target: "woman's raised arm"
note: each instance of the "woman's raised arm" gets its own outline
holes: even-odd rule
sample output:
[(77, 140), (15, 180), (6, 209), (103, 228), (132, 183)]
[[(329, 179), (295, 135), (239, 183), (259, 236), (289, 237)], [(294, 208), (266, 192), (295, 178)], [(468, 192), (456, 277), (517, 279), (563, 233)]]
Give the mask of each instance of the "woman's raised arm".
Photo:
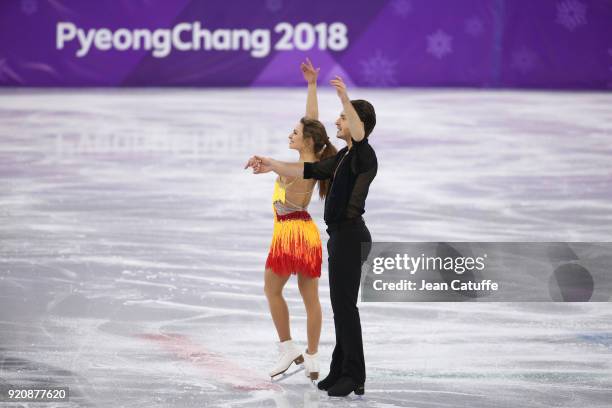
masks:
[(306, 111), (305, 117), (311, 119), (318, 119), (317, 82), (318, 75), (320, 68), (315, 69), (311, 61), (307, 57), (306, 61), (301, 63), (300, 67), (304, 77), (308, 84)]

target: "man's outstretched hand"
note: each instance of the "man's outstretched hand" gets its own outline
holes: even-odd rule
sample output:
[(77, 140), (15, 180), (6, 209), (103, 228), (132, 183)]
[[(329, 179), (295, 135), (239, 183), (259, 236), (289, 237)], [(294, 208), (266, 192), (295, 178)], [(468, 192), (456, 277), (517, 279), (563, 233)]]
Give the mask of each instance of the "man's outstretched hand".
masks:
[(271, 159), (266, 157), (254, 155), (247, 162), (244, 169), (250, 168), (249, 167), (253, 169), (253, 174), (258, 174), (267, 173), (272, 170), (272, 166)]
[(336, 76), (335, 79), (330, 80), (330, 84), (336, 89), (338, 95), (342, 102), (349, 101), (349, 99), (346, 86), (343, 80), (340, 76)]

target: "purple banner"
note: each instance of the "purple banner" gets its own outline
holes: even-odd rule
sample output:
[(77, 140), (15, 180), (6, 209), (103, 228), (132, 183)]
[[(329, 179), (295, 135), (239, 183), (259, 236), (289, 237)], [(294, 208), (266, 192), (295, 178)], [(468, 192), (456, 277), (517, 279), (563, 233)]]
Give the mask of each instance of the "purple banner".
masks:
[(578, 89), (612, 89), (612, 0), (428, 0), (350, 1), (230, 0), (222, 2), (190, 0), (77, 1), (59, 0), (3, 0), (0, 4), (0, 86), (290, 86), (303, 85), (297, 64), (308, 55), (322, 70), (322, 82), (339, 74), (351, 85), (378, 87), (414, 86), (486, 87)]

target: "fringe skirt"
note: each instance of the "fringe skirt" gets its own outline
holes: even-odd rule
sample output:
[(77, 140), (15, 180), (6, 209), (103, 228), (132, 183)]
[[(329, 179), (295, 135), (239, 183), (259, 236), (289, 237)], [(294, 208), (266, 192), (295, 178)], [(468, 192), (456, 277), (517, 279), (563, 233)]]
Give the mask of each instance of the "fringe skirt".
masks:
[(269, 252), (266, 263), (266, 269), (270, 269), (276, 274), (285, 276), (299, 273), (312, 278), (317, 278), (321, 276), (322, 253), (322, 246), (318, 228), (307, 211), (297, 211), (284, 215), (278, 215), (275, 210), (274, 230)]

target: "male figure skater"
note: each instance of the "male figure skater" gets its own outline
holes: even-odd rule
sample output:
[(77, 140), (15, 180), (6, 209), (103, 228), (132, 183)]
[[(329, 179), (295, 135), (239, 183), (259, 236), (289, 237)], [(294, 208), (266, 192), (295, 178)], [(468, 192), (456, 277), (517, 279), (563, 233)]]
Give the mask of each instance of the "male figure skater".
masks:
[[(369, 188), (377, 172), (377, 157), (367, 138), (377, 122), (373, 106), (365, 100), (350, 100), (343, 80), (338, 76), (329, 82), (335, 87), (343, 109), (335, 123), (338, 130), (337, 136), (348, 144), (334, 156), (315, 163), (288, 163), (261, 156), (252, 156), (246, 164), (257, 174), (273, 171), (281, 176), (311, 178), (319, 180), (331, 179), (330, 186), (325, 201), (324, 219), (328, 227), (329, 283), (336, 335), (336, 341), (328, 376), (318, 383), (318, 389), (327, 390), (329, 396), (346, 396), (353, 392), (358, 395), (364, 394), (365, 370), (361, 327), (357, 302), (361, 273), (361, 266), (368, 253), (361, 254), (361, 242), (371, 243), (370, 233), (362, 217)], [(302, 70), (315, 70), (308, 60), (301, 66)], [(316, 87), (316, 83), (308, 85)]]

